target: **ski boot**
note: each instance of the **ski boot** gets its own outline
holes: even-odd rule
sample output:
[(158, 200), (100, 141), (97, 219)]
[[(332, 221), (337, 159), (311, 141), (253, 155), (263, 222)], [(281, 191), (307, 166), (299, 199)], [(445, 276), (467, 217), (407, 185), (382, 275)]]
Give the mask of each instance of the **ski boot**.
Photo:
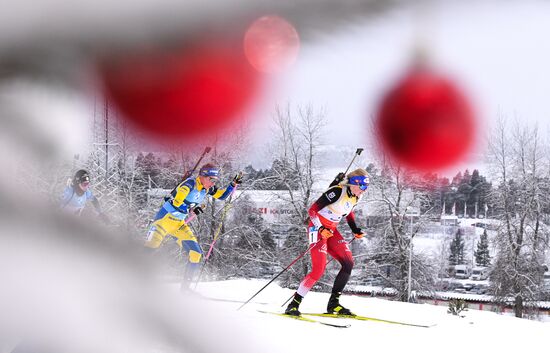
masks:
[(336, 293), (332, 293), (328, 303), (327, 306), (327, 313), (330, 314), (340, 315), (357, 316), (348, 309), (342, 306), (339, 302), (339, 298), (341, 294), (342, 293), (338, 292)]
[(303, 298), (302, 296), (297, 293), (295, 293), (295, 294), (285, 311), (286, 316), (287, 315), (294, 316), (301, 316), (301, 314), (299, 310), (299, 305), (300, 305)]

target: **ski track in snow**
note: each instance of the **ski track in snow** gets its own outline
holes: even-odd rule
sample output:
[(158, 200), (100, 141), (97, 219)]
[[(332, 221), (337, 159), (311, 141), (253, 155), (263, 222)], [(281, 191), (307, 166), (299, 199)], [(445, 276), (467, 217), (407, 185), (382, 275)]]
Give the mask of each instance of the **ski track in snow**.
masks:
[[(229, 317), (248, 329), (243, 337), (251, 337), (262, 344), (262, 353), (277, 352), (329, 352), (355, 350), (366, 352), (376, 349), (383, 349), (388, 352), (406, 351), (411, 352), (503, 352), (532, 350), (538, 351), (547, 344), (547, 336), (550, 331), (550, 323), (544, 323), (500, 315), (490, 312), (471, 310), (463, 312), (465, 317), (459, 317), (447, 314), (447, 307), (424, 304), (412, 304), (372, 298), (343, 295), (340, 302), (359, 315), (389, 320), (423, 324), (437, 324), (429, 328), (414, 327), (370, 321), (360, 321), (352, 319), (340, 319), (322, 318), (328, 322), (343, 324), (349, 323), (352, 327), (344, 329), (334, 328), (262, 313), (256, 310), (283, 312), (282, 304), (294, 291), (272, 284), (238, 312), (238, 307), (264, 285), (267, 281), (257, 280), (232, 280), (219, 282), (206, 282), (199, 285), (198, 292), (213, 298), (220, 298), (227, 301), (210, 301), (209, 305), (217, 314)], [(310, 292), (305, 298), (300, 308), (301, 312), (324, 312), (329, 295), (325, 293)]]

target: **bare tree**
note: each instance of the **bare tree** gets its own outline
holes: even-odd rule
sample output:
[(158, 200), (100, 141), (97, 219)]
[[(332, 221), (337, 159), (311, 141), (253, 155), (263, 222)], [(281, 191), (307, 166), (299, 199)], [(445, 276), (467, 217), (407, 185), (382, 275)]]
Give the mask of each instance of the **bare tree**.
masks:
[(224, 236), (224, 242), (220, 246), (216, 247), (216, 251), (223, 253), (223, 264), (217, 268), (217, 274), (225, 278), (238, 276), (250, 278), (271, 277), (275, 271), (279, 271), (275, 243), (272, 232), (269, 226), (262, 218), (258, 210), (246, 195), (235, 201), (235, 205)]
[[(267, 271), (268, 261), (274, 255), (266, 255), (266, 261), (256, 263), (258, 269), (254, 272), (254, 261), (262, 259), (256, 256), (259, 245), (270, 241), (265, 239), (267, 230), (259, 215), (248, 214), (252, 209), (246, 197), (251, 186), (244, 174), (244, 181), (239, 190), (224, 201), (207, 198), (204, 205), (205, 212), (191, 225), (206, 255), (212, 245), (212, 250), (205, 269), (205, 276), (224, 278), (235, 276), (250, 276)], [(249, 146), (247, 126), (242, 126), (225, 136), (215, 136), (208, 146), (213, 146), (213, 150), (209, 155), (208, 160), (221, 168), (221, 176), (217, 186), (226, 187), (243, 166), (242, 157)], [(267, 249), (267, 254), (271, 250)]]
[(137, 240), (143, 237), (145, 229), (148, 223), (153, 217), (159, 205), (150, 203), (149, 200), (148, 190), (156, 186), (147, 172), (138, 161), (138, 152), (140, 145), (139, 137), (136, 137), (133, 131), (125, 120), (119, 120), (112, 128), (112, 135), (116, 136), (118, 151), (116, 165), (113, 167), (116, 171), (117, 175), (118, 201), (119, 207), (111, 212), (109, 216), (118, 225), (124, 227), (129, 234), (133, 234), (133, 237)]
[(501, 118), (489, 140), (488, 157), (498, 184), (491, 196), (497, 208), (497, 217), (503, 222), (497, 233), (497, 247), (498, 251), (491, 274), (492, 291), (499, 302), (513, 304), (516, 317), (523, 317), (527, 303), (539, 300), (542, 276), (541, 265), (543, 261), (544, 243), (540, 241), (547, 238), (547, 227), (542, 223), (543, 217), (542, 212), (543, 206), (547, 199), (547, 191), (543, 158), (543, 150), (537, 128), (521, 125), (517, 121), (511, 129), (506, 119)]
[[(324, 132), (325, 120), (325, 114), (323, 110), (315, 111), (312, 105), (292, 107), (289, 103), (284, 107), (278, 106), (275, 111), (274, 120), (275, 127), (273, 133), (275, 140), (274, 145), (270, 147), (274, 153), (275, 161), (273, 165), (274, 175), (274, 181), (280, 184), (283, 192), (276, 193), (274, 197), (280, 202), (288, 205), (292, 210), (285, 228), (286, 236), (280, 260), (282, 265), (286, 265), (307, 249), (307, 238), (305, 234), (308, 220), (307, 210), (314, 201), (314, 183), (318, 175), (318, 150)], [(308, 273), (308, 261), (302, 261), (302, 266), (291, 269), (282, 279), (283, 284), (288, 284), (296, 282)]]
[(437, 270), (424, 255), (413, 253), (411, 248), (413, 238), (426, 223), (432, 210), (428, 208), (422, 208), (421, 205), (433, 204), (429, 199), (429, 193), (425, 192), (422, 178), (408, 171), (386, 157), (381, 151), (379, 163), (381, 170), (378, 175), (371, 172), (372, 180), (369, 195), (369, 203), (373, 213), (381, 219), (375, 231), (379, 236), (373, 245), (373, 259), (374, 268), (369, 269), (370, 273), (382, 277), (387, 287), (393, 288), (397, 291), (399, 300), (404, 301), (409, 300), (408, 295), (409, 259), (412, 271), (411, 276), (411, 289), (429, 291), (433, 289), (434, 281)]

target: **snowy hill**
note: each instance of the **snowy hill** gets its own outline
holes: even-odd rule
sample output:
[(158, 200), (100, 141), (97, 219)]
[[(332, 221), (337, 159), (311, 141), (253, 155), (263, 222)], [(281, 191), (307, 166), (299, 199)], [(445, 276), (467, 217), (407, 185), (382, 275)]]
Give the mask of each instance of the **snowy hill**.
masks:
[[(311, 352), (370, 352), (383, 350), (385, 352), (491, 352), (538, 351), (546, 345), (547, 335), (550, 330), (550, 323), (542, 323), (474, 310), (463, 312), (464, 317), (458, 317), (446, 313), (446, 308), (423, 304), (412, 304), (365, 297), (343, 296), (340, 301), (358, 314), (383, 319), (437, 325), (429, 328), (414, 327), (370, 321), (361, 321), (350, 319), (324, 319), (336, 323), (349, 323), (352, 327), (343, 329), (323, 326), (258, 312), (257, 310), (282, 312), (284, 308), (280, 305), (294, 292), (271, 284), (250, 303), (237, 312), (240, 302), (222, 301), (208, 301), (208, 305), (219, 315), (244, 328), (243, 339), (249, 339), (257, 352), (267, 353), (274, 352), (296, 353)], [(198, 288), (199, 292), (206, 296), (228, 300), (245, 301), (267, 282), (255, 280), (234, 280), (219, 282), (201, 283)], [(306, 297), (300, 309), (304, 312), (324, 312), (328, 294), (311, 292)]]

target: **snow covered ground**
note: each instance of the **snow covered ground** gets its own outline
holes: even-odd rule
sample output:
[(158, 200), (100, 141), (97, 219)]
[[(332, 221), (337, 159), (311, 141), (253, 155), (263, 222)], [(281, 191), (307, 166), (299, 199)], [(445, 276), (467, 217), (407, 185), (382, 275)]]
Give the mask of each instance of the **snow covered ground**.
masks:
[[(493, 352), (542, 351), (546, 345), (550, 328), (550, 324), (513, 318), (482, 311), (468, 310), (463, 318), (446, 314), (446, 307), (395, 302), (366, 297), (342, 296), (342, 303), (360, 315), (395, 321), (437, 325), (429, 328), (423, 328), (349, 319), (325, 319), (351, 324), (350, 328), (339, 329), (258, 312), (258, 310), (283, 311), (282, 303), (291, 296), (292, 290), (280, 288), (274, 283), (238, 312), (238, 307), (265, 284), (266, 280), (237, 280), (201, 283), (197, 289), (200, 294), (179, 294), (179, 285), (165, 282), (158, 278), (160, 271), (151, 258), (131, 247), (126, 238), (95, 227), (85, 227), (74, 222), (56, 224), (57, 228), (45, 227), (51, 214), (35, 212), (33, 222), (28, 221), (25, 237), (12, 237), (19, 223), (13, 214), (25, 214), (15, 211), (2, 219), (0, 257), (0, 353), (8, 353), (20, 342), (47, 348), (27, 351), (31, 353), (116, 353), (167, 353), (178, 352), (201, 353), (268, 353), (373, 351), (396, 352)], [(328, 294), (311, 292), (304, 300), (301, 310), (311, 312), (325, 311)], [(206, 296), (225, 300), (206, 300)]]
[[(256, 345), (258, 352), (266, 353), (275, 352), (347, 352), (351, 351), (370, 352), (382, 349), (386, 352), (497, 352), (540, 351), (546, 350), (548, 335), (550, 331), (550, 323), (543, 323), (485, 312), (473, 310), (463, 312), (464, 318), (447, 314), (447, 308), (423, 304), (411, 304), (364, 297), (342, 296), (341, 303), (361, 315), (390, 320), (426, 324), (437, 324), (429, 328), (412, 327), (385, 323), (347, 319), (324, 319), (336, 323), (349, 323), (352, 327), (342, 329), (289, 319), (282, 317), (261, 313), (256, 310), (283, 312), (284, 308), (280, 306), (294, 292), (282, 288), (273, 283), (269, 286), (250, 303), (237, 312), (238, 307), (264, 285), (267, 281), (255, 280), (233, 280), (229, 281), (200, 283), (197, 290), (206, 297), (223, 299), (223, 301), (208, 301), (208, 307), (213, 309), (216, 314), (243, 328), (243, 339), (250, 340), (250, 345)], [(310, 292), (300, 307), (303, 312), (324, 312), (329, 294)]]

